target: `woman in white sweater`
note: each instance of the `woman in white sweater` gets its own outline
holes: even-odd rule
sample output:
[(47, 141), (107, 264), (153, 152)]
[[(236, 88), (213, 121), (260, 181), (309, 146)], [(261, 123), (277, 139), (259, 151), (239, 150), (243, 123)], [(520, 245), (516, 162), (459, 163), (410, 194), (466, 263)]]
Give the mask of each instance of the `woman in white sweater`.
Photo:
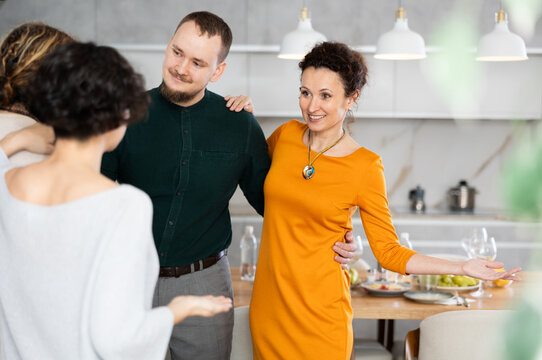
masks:
[(6, 164), (0, 168), (0, 310), (1, 359), (163, 359), (173, 325), (190, 316), (209, 316), (231, 309), (231, 300), (223, 297), (176, 297), (168, 306), (151, 309), (153, 290), (158, 273), (158, 261), (151, 233), (152, 205), (147, 195), (132, 186), (116, 184), (99, 173), (102, 154), (115, 148), (123, 137), (127, 125), (141, 119), (148, 103), (140, 75), (134, 73), (129, 64), (114, 49), (91, 44), (67, 43), (45, 58), (29, 88), (29, 110), (43, 122), (53, 127), (57, 140), (52, 155), (41, 162), (22, 167)]

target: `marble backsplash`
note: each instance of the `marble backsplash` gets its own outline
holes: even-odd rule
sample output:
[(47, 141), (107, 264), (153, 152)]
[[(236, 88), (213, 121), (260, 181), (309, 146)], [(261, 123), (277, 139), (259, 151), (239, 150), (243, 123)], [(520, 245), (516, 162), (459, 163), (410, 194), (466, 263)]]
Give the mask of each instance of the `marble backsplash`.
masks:
[[(400, 214), (408, 212), (409, 204), (408, 196), (409, 190), (419, 185), (425, 189), (425, 199), (428, 213), (441, 213), (447, 211), (446, 194), (449, 188), (456, 186), (459, 180), (467, 180), (469, 184), (477, 189), (475, 213), (498, 217), (506, 213), (506, 208), (499, 179), (505, 168), (506, 160), (513, 152), (518, 143), (534, 140), (540, 121), (423, 119), (357, 119), (349, 125), (353, 138), (361, 145), (381, 156), (384, 164), (389, 204), (393, 213)], [(244, 198), (241, 192), (237, 191), (231, 201), (231, 210), (233, 215), (244, 215), (255, 214)], [(282, 118), (258, 118), (266, 136), (270, 135), (273, 130), (289, 119)]]

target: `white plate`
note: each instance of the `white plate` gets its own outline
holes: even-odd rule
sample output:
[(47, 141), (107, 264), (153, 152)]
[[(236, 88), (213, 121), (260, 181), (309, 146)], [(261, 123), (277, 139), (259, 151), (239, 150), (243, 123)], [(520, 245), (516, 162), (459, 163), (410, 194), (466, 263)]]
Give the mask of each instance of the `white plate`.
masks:
[(401, 286), (401, 289), (393, 290), (380, 289), (376, 289), (369, 287), (367, 287), (375, 283), (379, 284), (390, 285), (391, 283), (387, 282), (366, 282), (362, 284), (361, 283), (361, 287), (367, 291), (370, 295), (384, 297), (388, 297), (399, 296), (408, 291), (412, 288), (412, 285), (407, 283), (392, 283), (395, 284)]
[(419, 291), (414, 291), (410, 292), (403, 293), (403, 296), (412, 301), (427, 304), (434, 304), (439, 302), (444, 301), (453, 297), (453, 295), (449, 293), (443, 292)]

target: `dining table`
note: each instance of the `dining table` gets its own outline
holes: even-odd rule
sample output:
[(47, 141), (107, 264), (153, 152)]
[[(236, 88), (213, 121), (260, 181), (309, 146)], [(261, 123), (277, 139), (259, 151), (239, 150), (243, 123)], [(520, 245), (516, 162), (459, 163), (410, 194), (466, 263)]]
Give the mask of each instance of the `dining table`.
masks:
[[(475, 301), (468, 301), (469, 307), (463, 306), (418, 303), (407, 299), (403, 296), (385, 297), (371, 295), (361, 287), (352, 287), (351, 292), (351, 302), (354, 319), (378, 319), (377, 336), (378, 341), (390, 351), (394, 340), (394, 321), (403, 319), (420, 320), (436, 314), (448, 311), (493, 310), (513, 309), (515, 303), (521, 296), (523, 289), (529, 286), (540, 286), (542, 282), (542, 272), (532, 272), (522, 272), (517, 274), (521, 281), (513, 281), (508, 287), (489, 287), (485, 290), (490, 293), (492, 297), (478, 298), (471, 298), (468, 292), (458, 292), (459, 295)], [(249, 305), (253, 286), (253, 282), (241, 280), (239, 268), (232, 267), (231, 272), (235, 307)]]

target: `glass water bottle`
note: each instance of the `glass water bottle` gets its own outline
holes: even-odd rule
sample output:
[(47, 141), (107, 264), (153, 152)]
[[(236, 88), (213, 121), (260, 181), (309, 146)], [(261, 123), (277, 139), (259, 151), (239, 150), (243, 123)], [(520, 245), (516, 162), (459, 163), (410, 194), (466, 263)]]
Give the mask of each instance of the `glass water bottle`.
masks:
[(255, 237), (253, 233), (253, 226), (245, 226), (245, 232), (241, 239), (240, 243), (241, 251), (241, 280), (253, 281), (255, 276), (257, 257), (257, 242)]

